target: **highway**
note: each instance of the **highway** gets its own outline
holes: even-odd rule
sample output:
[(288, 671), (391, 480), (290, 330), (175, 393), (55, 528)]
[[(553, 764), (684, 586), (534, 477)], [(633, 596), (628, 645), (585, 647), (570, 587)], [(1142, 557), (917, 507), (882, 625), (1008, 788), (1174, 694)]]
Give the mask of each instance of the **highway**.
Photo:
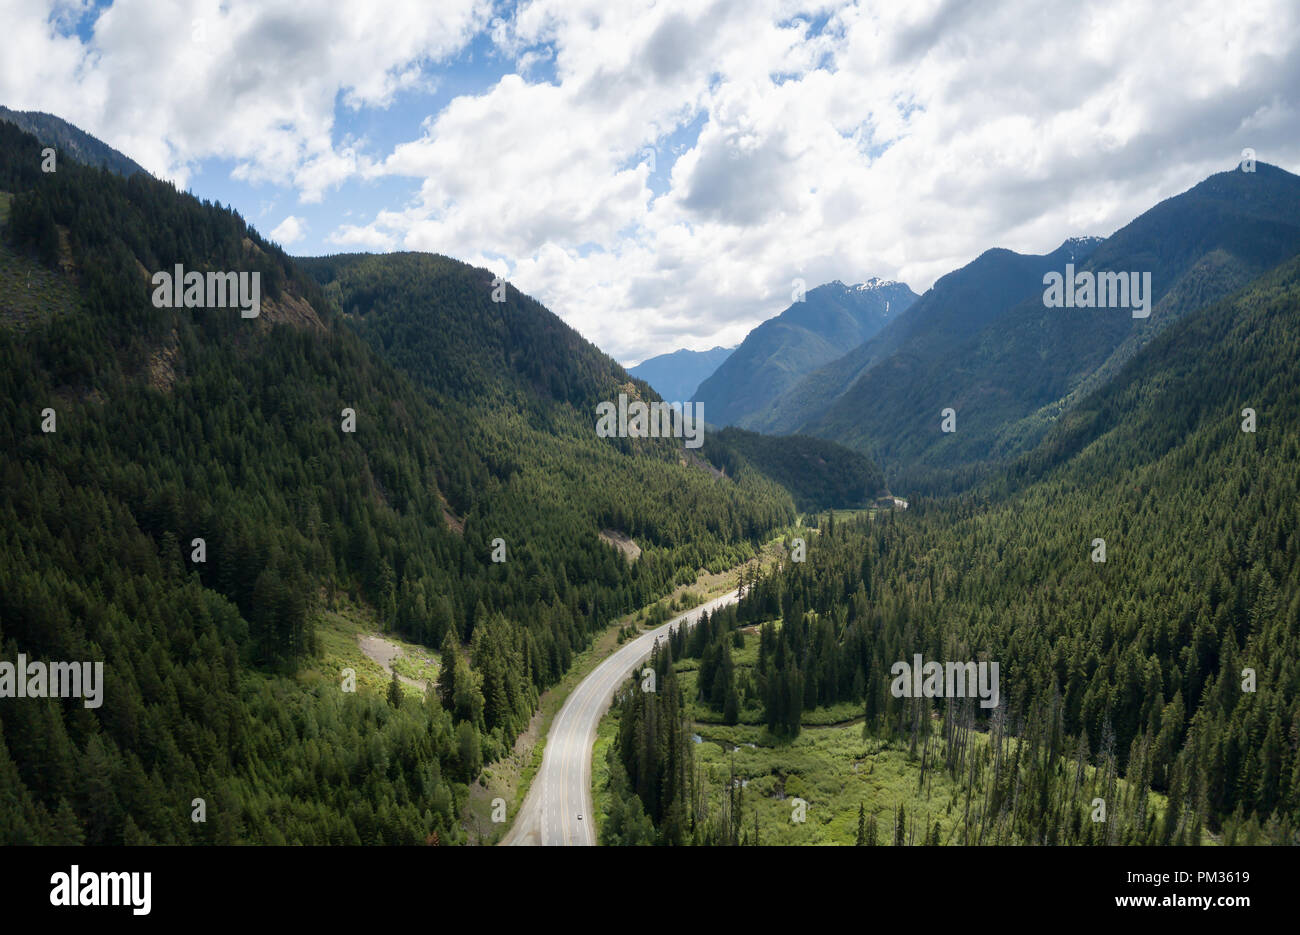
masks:
[(512, 827), (501, 843), (508, 845), (592, 845), (596, 844), (592, 813), (591, 779), (592, 751), (599, 721), (608, 708), (617, 689), (652, 651), (655, 640), (664, 637), (672, 628), (697, 622), (701, 614), (735, 602), (738, 592), (732, 591), (693, 609), (628, 642), (600, 663), (571, 693), (549, 728), (542, 764)]

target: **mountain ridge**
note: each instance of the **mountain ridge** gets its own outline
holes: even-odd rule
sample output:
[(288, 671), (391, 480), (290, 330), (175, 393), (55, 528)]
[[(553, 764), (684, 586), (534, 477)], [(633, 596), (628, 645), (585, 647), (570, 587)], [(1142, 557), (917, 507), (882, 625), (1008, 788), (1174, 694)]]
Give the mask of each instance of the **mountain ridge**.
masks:
[(128, 176), (138, 173), (149, 174), (139, 164), (122, 153), (61, 118), (51, 114), (37, 111), (16, 111), (0, 104), (0, 121), (10, 122), (49, 145), (62, 150), (83, 164), (106, 168), (120, 175)]
[[(765, 419), (747, 424), (768, 431), (798, 431), (837, 441), (870, 453), (892, 481), (909, 490), (955, 490), (971, 482), (971, 474), (1030, 449), (1056, 418), (1088, 389), (1095, 389), (1143, 344), (1186, 313), (1218, 300), (1300, 249), (1300, 177), (1260, 162), (1253, 173), (1230, 170), (1216, 174), (1147, 210), (1090, 250), (1077, 266), (1082, 271), (1143, 270), (1151, 273), (1154, 293), (1150, 318), (1134, 318), (1128, 309), (1052, 309), (1044, 306), (1042, 282), (1032, 281), (1042, 266), (1021, 272), (1016, 289), (996, 278), (977, 283), (977, 293), (940, 302), (947, 276), (904, 319), (916, 329), (928, 324), (928, 330), (897, 341), (902, 322), (830, 366), (812, 390), (806, 381)], [(957, 412), (956, 432), (941, 433), (941, 411), (950, 407)], [(1051, 260), (1059, 273), (1068, 240)], [(1007, 293), (994, 302), (987, 301), (999, 286)], [(966, 309), (980, 309), (979, 315), (963, 318)]]
[(1059, 263), (1076, 260), (1087, 255), (1100, 239), (1071, 237), (1049, 253), (1040, 255), (1020, 254), (1005, 248), (988, 248), (969, 263), (940, 277), (911, 307), (908, 314), (886, 324), (875, 336), (806, 376), (763, 409), (740, 421), (743, 426), (754, 430), (777, 433), (805, 430), (820, 408), (826, 408), (875, 364), (906, 347), (911, 342), (941, 340), (951, 342), (980, 328), (1007, 305), (1041, 288), (1041, 274)]
[(839, 280), (813, 288), (779, 315), (754, 327), (734, 353), (697, 389), (696, 398), (705, 404), (709, 420), (721, 426), (742, 422), (746, 414), (759, 409), (811, 370), (839, 356), (845, 347), (858, 345), (907, 312), (917, 297), (905, 284), (874, 279), (850, 287)]
[(706, 351), (696, 351), (684, 348), (648, 358), (635, 366), (628, 368), (628, 373), (649, 383), (665, 400), (686, 402), (692, 400), (695, 392), (701, 383), (717, 369), (738, 346), (727, 347), (716, 346)]

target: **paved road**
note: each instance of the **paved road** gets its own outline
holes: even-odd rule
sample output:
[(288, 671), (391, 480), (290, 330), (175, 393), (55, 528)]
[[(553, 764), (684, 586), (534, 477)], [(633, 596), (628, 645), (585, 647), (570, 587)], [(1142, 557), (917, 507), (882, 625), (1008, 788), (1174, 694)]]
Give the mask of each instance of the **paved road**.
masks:
[(631, 673), (651, 653), (655, 640), (664, 637), (671, 628), (684, 624), (691, 627), (706, 609), (710, 612), (736, 600), (736, 590), (699, 606), (627, 643), (599, 664), (571, 693), (549, 728), (542, 764), (511, 830), (502, 842), (511, 845), (594, 845), (596, 841), (592, 818), (591, 777), (592, 749), (600, 719), (608, 708), (615, 693)]

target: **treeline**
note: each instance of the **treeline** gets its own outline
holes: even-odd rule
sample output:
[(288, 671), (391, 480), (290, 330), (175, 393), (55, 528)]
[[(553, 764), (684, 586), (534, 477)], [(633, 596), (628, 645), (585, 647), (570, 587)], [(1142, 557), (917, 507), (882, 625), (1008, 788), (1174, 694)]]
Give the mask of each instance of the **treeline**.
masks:
[[(704, 616), (690, 634), (674, 634), (671, 643), (679, 658), (700, 659), (696, 676), (697, 700), (721, 715), (723, 724), (737, 724), (752, 708), (761, 711), (761, 720), (773, 736), (791, 738), (798, 736), (804, 711), (844, 702), (864, 703), (868, 719), (873, 723), (892, 707), (887, 678), (883, 681), (877, 673), (888, 670), (889, 645), (873, 627), (864, 588), (856, 592), (850, 604), (823, 616), (806, 612), (804, 598), (794, 589), (784, 589), (782, 577), (757, 574), (742, 581), (742, 603)], [(758, 657), (756, 665), (737, 667), (732, 658), (733, 649), (744, 649), (745, 637), (738, 627), (758, 625)]]
[(743, 845), (760, 843), (744, 826), (744, 791), (738, 778), (731, 776), (724, 790), (713, 790), (694, 759), (692, 730), (683, 693), (675, 672), (672, 642), (684, 634), (679, 626), (667, 641), (657, 642), (647, 666), (655, 672), (654, 690), (648, 690), (635, 678), (628, 683), (614, 702), (619, 734), (608, 750), (610, 804), (599, 836), (601, 845)]

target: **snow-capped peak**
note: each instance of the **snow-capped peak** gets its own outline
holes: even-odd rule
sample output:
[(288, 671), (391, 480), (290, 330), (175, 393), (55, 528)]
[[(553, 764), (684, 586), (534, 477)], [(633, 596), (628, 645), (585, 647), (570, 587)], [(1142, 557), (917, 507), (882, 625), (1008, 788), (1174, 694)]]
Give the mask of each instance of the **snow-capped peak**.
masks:
[(866, 281), (857, 284), (852, 287), (855, 291), (864, 292), (872, 291), (898, 284), (894, 281), (881, 279), (877, 277), (872, 277)]

